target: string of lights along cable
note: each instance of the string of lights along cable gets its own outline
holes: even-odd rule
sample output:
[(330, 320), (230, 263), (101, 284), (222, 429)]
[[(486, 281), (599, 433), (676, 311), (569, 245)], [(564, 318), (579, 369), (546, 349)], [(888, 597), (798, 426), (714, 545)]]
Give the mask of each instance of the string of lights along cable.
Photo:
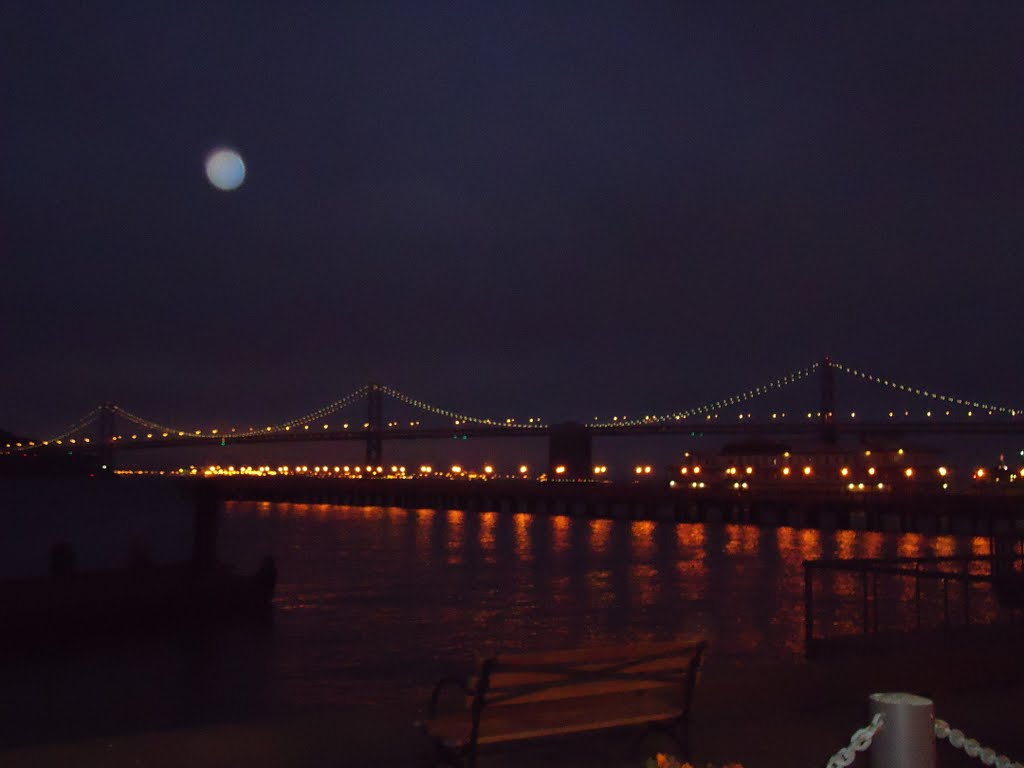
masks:
[[(187, 438), (190, 443), (253, 439), (296, 438), (304, 433), (319, 432), (333, 435), (364, 434), (369, 430), (404, 429), (425, 429), (421, 420), (369, 423), (366, 410), (342, 418), (343, 412), (357, 405), (365, 409), (368, 398), (382, 394), (407, 407), (447, 421), (452, 428), (496, 429), (503, 433), (547, 430), (551, 425), (540, 417), (514, 418), (496, 418), (471, 415), (461, 410), (442, 407), (387, 385), (366, 384), (333, 401), (295, 418), (262, 426), (185, 428), (138, 415), (118, 405), (108, 404), (97, 406), (57, 433), (40, 441), (31, 440), (6, 442), (2, 450), (12, 452), (39, 445), (75, 445), (95, 442), (97, 425), (114, 417), (136, 429), (128, 432), (110, 430), (100, 438), (112, 442), (172, 442), (177, 438)], [(731, 415), (739, 422), (817, 419), (822, 416), (821, 409), (796, 412), (773, 411), (757, 416), (746, 409), (750, 402), (759, 401), (822, 372), (822, 365), (854, 379), (871, 383), (897, 394), (926, 401), (934, 407), (921, 412), (893, 406), (886, 416), (891, 420), (947, 417), (973, 419), (980, 417), (1018, 419), (1024, 412), (1024, 408), (990, 402), (979, 398), (952, 395), (938, 389), (910, 385), (889, 377), (868, 372), (839, 361), (827, 359), (797, 369), (777, 378), (728, 396), (674, 411), (635, 416), (595, 417), (587, 426), (598, 431), (638, 429), (691, 420), (695, 423), (703, 423)], [(840, 415), (853, 420), (857, 418), (857, 410)]]

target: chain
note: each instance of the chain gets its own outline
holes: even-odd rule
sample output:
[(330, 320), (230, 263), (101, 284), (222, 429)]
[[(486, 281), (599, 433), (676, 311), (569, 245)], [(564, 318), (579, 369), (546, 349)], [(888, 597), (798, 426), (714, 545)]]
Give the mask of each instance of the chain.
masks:
[(987, 766), (994, 766), (998, 768), (1024, 768), (1021, 764), (1004, 755), (998, 755), (993, 749), (981, 746), (977, 740), (965, 737), (964, 733), (958, 729), (952, 729), (946, 721), (936, 718), (934, 722), (934, 730), (937, 739), (947, 739), (952, 746), (958, 749), (962, 749), (968, 756), (979, 759)]
[(833, 755), (828, 762), (826, 768), (845, 768), (853, 763), (857, 752), (862, 752), (870, 747), (874, 735), (883, 725), (883, 713), (876, 713), (869, 725), (856, 731), (851, 737), (849, 745), (842, 748)]

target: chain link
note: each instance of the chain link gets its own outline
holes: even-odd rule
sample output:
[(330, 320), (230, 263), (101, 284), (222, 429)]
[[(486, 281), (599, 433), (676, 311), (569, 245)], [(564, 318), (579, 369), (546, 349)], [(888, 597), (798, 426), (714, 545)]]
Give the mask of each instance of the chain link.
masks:
[(966, 737), (964, 733), (958, 729), (952, 729), (946, 721), (936, 718), (934, 722), (935, 735), (937, 739), (947, 739), (952, 746), (963, 751), (970, 757), (979, 759), (987, 766), (995, 766), (995, 768), (1024, 768), (1019, 762), (1012, 760), (1005, 755), (999, 755), (993, 749), (981, 746), (977, 740)]
[(870, 747), (874, 735), (883, 725), (883, 713), (876, 713), (873, 718), (871, 724), (858, 730), (852, 735), (849, 745), (842, 748), (835, 753), (827, 763), (826, 768), (845, 768), (853, 763), (857, 753), (865, 751)]

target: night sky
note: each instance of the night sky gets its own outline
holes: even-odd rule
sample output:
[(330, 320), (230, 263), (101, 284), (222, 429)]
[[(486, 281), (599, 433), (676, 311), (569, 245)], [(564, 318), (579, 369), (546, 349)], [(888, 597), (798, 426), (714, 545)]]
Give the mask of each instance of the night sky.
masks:
[[(171, 4), (162, 14), (146, 3), (31, 1), (0, 9), (0, 364), (0, 426), (24, 434), (50, 434), (105, 399), (157, 420), (178, 424), (272, 422), (297, 416), (375, 379), (440, 405), (486, 416), (540, 416), (552, 420), (680, 409), (757, 385), (829, 355), (858, 367), (950, 394), (1022, 406), (1021, 247), (1024, 231), (1024, 7), (1018, 3), (826, 3), (447, 3), (233, 2)], [(241, 152), (249, 173), (237, 192), (217, 191), (204, 177), (204, 157), (221, 144)]]

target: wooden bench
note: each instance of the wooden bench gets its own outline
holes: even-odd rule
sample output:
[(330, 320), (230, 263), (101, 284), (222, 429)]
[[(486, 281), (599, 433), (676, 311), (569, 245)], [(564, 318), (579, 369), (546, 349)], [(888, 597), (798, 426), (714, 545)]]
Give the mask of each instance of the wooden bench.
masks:
[[(677, 641), (558, 651), (504, 654), (483, 660), (474, 679), (442, 678), (433, 689), (427, 720), (421, 724), (434, 743), (434, 764), (476, 767), (478, 746), (629, 726), (644, 726), (640, 739), (652, 729), (664, 730), (676, 741), (683, 759), (688, 759), (688, 724), (693, 693), (706, 643)], [(457, 705), (449, 712), (439, 711), (443, 699), (450, 700), (455, 693)]]

